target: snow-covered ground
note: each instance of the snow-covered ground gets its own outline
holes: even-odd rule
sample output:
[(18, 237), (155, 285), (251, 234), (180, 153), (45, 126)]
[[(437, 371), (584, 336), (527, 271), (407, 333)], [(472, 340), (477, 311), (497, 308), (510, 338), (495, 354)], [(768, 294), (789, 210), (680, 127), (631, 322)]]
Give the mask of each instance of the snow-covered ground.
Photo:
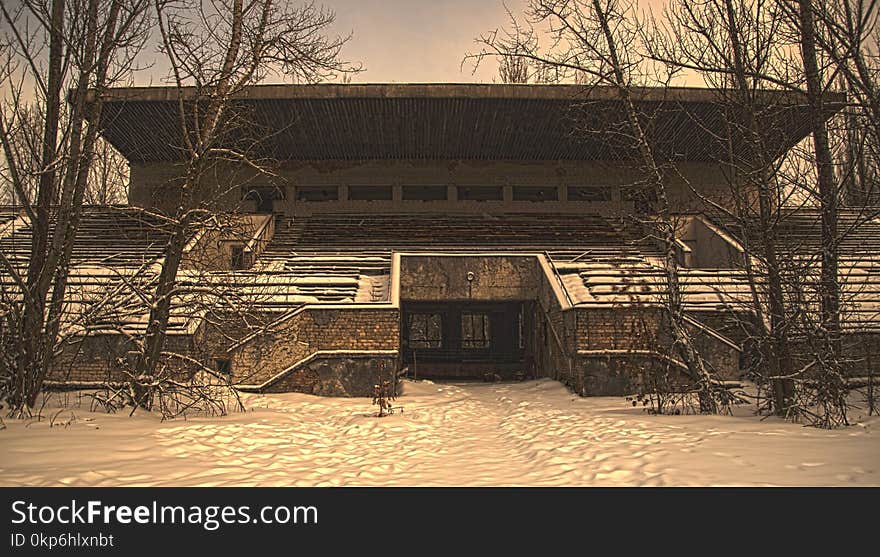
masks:
[(628, 406), (623, 398), (577, 398), (551, 380), (514, 384), (437, 384), (429, 382), (406, 382), (405, 395), (396, 401), (404, 411), (382, 419), (373, 418), (369, 399), (323, 398), (299, 394), (251, 395), (246, 398), (248, 412), (163, 422), (156, 416), (140, 412), (130, 419), (126, 412), (110, 415), (80, 409), (62, 410), (51, 427), (48, 420), (25, 422), (6, 420), (7, 429), (0, 431), (0, 485), (138, 485), (234, 486), (249, 485), (562, 485), (880, 485), (880, 418), (861, 419), (854, 427), (830, 431), (751, 416), (745, 408), (738, 409), (743, 416), (654, 416)]

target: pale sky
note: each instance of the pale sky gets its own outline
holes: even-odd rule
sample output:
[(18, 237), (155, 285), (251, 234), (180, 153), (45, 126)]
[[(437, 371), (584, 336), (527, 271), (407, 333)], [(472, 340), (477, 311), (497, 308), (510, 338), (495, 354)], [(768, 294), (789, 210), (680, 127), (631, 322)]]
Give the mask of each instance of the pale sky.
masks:
[[(481, 34), (506, 26), (509, 20), (505, 10), (505, 3), (515, 15), (521, 16), (527, 0), (424, 0), (317, 0), (321, 4), (336, 11), (335, 32), (343, 36), (352, 31), (353, 36), (343, 52), (344, 60), (362, 62), (366, 70), (352, 77), (352, 82), (491, 82), (497, 76), (497, 67), (493, 61), (486, 61), (476, 74), (472, 74), (473, 65), (469, 62), (462, 67), (462, 61), (466, 52), (480, 50), (474, 40)], [(157, 66), (154, 71), (144, 72), (135, 79), (137, 85), (158, 84), (162, 73)], [(661, 9), (667, 0), (638, 0), (640, 9)]]
[[(368, 70), (352, 78), (356, 82), (491, 82), (497, 72), (496, 65), (489, 63), (475, 75), (471, 75), (472, 65), (469, 61), (461, 68), (462, 60), (466, 52), (480, 50), (474, 41), (479, 35), (507, 25), (509, 19), (505, 9), (505, 4), (514, 15), (521, 16), (527, 0), (426, 0), (325, 0), (324, 5), (336, 10), (338, 29), (342, 32), (354, 31), (354, 35), (346, 51), (347, 59), (360, 59)], [(637, 0), (639, 9), (661, 11), (667, 0)]]
[[(353, 30), (354, 35), (345, 53), (351, 59), (361, 59), (367, 71), (353, 77), (353, 81), (374, 82), (450, 82), (491, 81), (495, 74), (494, 64), (481, 68), (477, 75), (471, 75), (472, 66), (469, 62), (460, 68), (465, 53), (479, 49), (473, 40), (481, 34), (504, 25), (509, 21), (501, 0), (329, 0), (324, 4), (336, 11), (339, 31)], [(526, 0), (506, 0), (508, 7), (515, 13), (521, 13)]]

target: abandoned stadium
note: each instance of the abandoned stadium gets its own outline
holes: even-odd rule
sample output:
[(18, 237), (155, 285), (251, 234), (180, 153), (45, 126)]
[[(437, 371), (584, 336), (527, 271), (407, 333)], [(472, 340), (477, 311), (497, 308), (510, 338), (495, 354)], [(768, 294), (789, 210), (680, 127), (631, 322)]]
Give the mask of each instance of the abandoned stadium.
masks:
[[(166, 350), (179, 356), (171, 365), (190, 373), (205, 365), (224, 375), (239, 389), (262, 392), (296, 391), (332, 396), (368, 396), (377, 382), (407, 373), (422, 378), (554, 378), (583, 396), (630, 394), (647, 366), (683, 366), (667, 349), (663, 329), (665, 276), (661, 248), (638, 217), (651, 213), (637, 194), (640, 179), (632, 151), (614, 143), (621, 112), (612, 90), (576, 86), (399, 84), (258, 86), (239, 99), (262, 137), (255, 159), (276, 161), (271, 176), (232, 162), (212, 170), (216, 179), (198, 194), (220, 216), (190, 233), (178, 279), (184, 286), (167, 335)], [(81, 219), (70, 276), (68, 339), (51, 372), (50, 383), (56, 387), (87, 386), (124, 381), (132, 340), (145, 330), (148, 311), (136, 303), (137, 289), (157, 274), (168, 235), (162, 214), (174, 211), (180, 174), (176, 88), (110, 89), (104, 105), (103, 135), (130, 163), (129, 206), (86, 206)], [(639, 102), (653, 117), (651, 129), (656, 146), (675, 167), (667, 185), (678, 222), (678, 253), (687, 324), (699, 350), (720, 380), (737, 380), (747, 367), (749, 283), (744, 273), (742, 241), (724, 223), (701, 212), (704, 197), (724, 206), (730, 177), (720, 163), (727, 148), (710, 131), (724, 118), (708, 90), (684, 89), (639, 89)], [(880, 219), (865, 222), (841, 244), (852, 303), (845, 322), (848, 350), (863, 351), (866, 362), (877, 352), (880, 327)], [(25, 264), (31, 247), (28, 216), (9, 206), (0, 213), (0, 248), (10, 261)], [(809, 132), (801, 104), (767, 92), (768, 101), (779, 105), (774, 151), (781, 155)], [(818, 240), (818, 213), (802, 207), (786, 221), (784, 241), (804, 252)], [(579, 121), (600, 133), (573, 133)]]

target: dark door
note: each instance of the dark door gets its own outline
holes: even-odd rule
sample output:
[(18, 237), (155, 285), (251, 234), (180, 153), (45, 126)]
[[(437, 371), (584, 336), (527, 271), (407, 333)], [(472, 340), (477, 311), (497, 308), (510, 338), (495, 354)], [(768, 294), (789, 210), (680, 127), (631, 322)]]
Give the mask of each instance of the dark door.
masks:
[(452, 302), (442, 304), (412, 302), (403, 304), (401, 331), (402, 357), (413, 373), (421, 377), (483, 378), (488, 374), (496, 374), (503, 378), (511, 378), (527, 371), (524, 366), (525, 342), (523, 331), (525, 325), (522, 302), (477, 303), (463, 302)]

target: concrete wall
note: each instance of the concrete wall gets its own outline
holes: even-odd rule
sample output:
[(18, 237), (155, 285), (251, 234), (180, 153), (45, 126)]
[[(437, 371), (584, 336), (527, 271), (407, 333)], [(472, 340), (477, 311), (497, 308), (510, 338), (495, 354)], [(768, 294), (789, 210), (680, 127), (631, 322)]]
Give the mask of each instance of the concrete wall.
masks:
[[(183, 181), (182, 174), (185, 170), (183, 166), (169, 163), (141, 164), (131, 163), (130, 168), (129, 203), (132, 205), (157, 209), (173, 215), (180, 201), (180, 189)], [(241, 203), (242, 188), (264, 183), (264, 178), (248, 167), (226, 163), (215, 165), (203, 173), (201, 185), (194, 190), (193, 203), (213, 211), (231, 211), (244, 209), (247, 205)]]
[(355, 396), (365, 397), (371, 395), (374, 385), (380, 384), (384, 381), (396, 382), (397, 374), (397, 356), (374, 356), (358, 354), (339, 354), (331, 356), (319, 356), (269, 384), (262, 392), (300, 392), (323, 396), (340, 396), (344, 397)]
[(736, 268), (742, 265), (743, 254), (730, 243), (726, 241), (700, 218), (691, 217), (680, 227), (679, 238), (692, 250), (686, 265), (697, 268)]
[[(272, 186), (285, 191), (286, 200), (275, 202), (275, 211), (289, 215), (322, 212), (406, 211), (411, 212), (545, 212), (582, 211), (590, 206), (595, 210), (620, 212), (633, 210), (631, 204), (624, 201), (627, 189), (642, 179), (632, 163), (596, 161), (548, 161), (526, 162), (502, 161), (317, 161), (309, 163), (283, 163), (276, 168), (277, 178), (259, 175), (247, 168), (229, 165), (212, 169), (205, 177), (200, 199), (225, 210), (253, 210), (254, 202), (241, 200), (241, 187)], [(697, 209), (701, 206), (690, 190), (692, 186), (706, 195), (723, 202), (727, 191), (725, 178), (719, 166), (706, 163), (684, 162), (678, 164), (677, 173), (670, 173), (669, 184), (670, 201), (677, 210)], [(133, 205), (158, 207), (167, 210), (173, 207), (181, 168), (170, 163), (131, 164), (130, 200)], [(456, 201), (457, 186), (500, 185), (503, 190), (503, 201)], [(321, 186), (338, 187), (340, 201), (296, 203), (296, 186)], [(559, 187), (559, 201), (534, 202), (513, 200), (513, 186)], [(393, 187), (393, 201), (346, 201), (348, 188), (379, 185)], [(402, 201), (402, 187), (419, 186), (447, 186), (447, 201)], [(611, 199), (606, 202), (576, 202), (568, 200), (566, 186), (598, 186), (608, 189)]]
[[(209, 271), (231, 270), (233, 246), (238, 246), (243, 249), (249, 247), (252, 251), (243, 253), (243, 268), (248, 268), (265, 247), (273, 231), (274, 221), (270, 215), (226, 215), (225, 218), (218, 219), (218, 226), (201, 230), (184, 253), (181, 268)], [(262, 233), (262, 237), (256, 236)]]
[(429, 301), (496, 301), (536, 299), (539, 279), (536, 256), (456, 256), (402, 255), (400, 270), (400, 300)]

